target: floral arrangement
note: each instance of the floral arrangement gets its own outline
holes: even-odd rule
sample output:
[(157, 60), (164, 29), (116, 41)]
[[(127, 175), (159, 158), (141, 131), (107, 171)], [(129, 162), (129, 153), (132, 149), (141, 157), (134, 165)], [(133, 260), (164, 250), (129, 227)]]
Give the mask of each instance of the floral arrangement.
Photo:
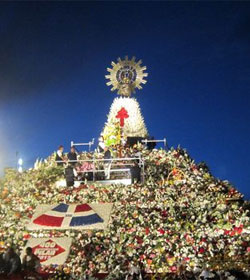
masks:
[[(129, 266), (133, 265), (142, 267), (147, 273), (167, 273), (178, 274), (181, 270), (192, 271), (205, 265), (214, 270), (223, 270), (229, 267), (245, 271), (249, 269), (250, 253), (250, 244), (249, 202), (243, 200), (243, 196), (227, 181), (222, 181), (213, 177), (204, 163), (196, 164), (184, 149), (179, 148), (167, 151), (163, 150), (142, 150), (142, 155), (145, 160), (145, 184), (123, 185), (82, 185), (78, 188), (58, 188), (55, 182), (63, 178), (63, 169), (56, 166), (51, 158), (44, 162), (39, 161), (33, 169), (20, 173), (14, 170), (8, 170), (0, 182), (0, 216), (1, 220), (0, 235), (0, 250), (4, 250), (7, 246), (14, 245), (18, 250), (22, 249), (30, 237), (72, 237), (73, 242), (70, 254), (66, 263), (61, 266), (44, 267), (44, 271), (51, 272), (54, 278), (59, 280), (58, 275), (71, 279), (79, 279), (84, 274), (93, 275), (100, 273), (109, 273), (108, 279), (116, 279), (127, 272)], [(114, 204), (107, 231), (94, 230), (90, 231), (59, 231), (55, 230), (41, 231), (27, 231), (26, 226), (33, 214), (37, 204), (72, 203), (84, 202), (91, 203), (111, 202)]]
[(103, 133), (104, 142), (106, 146), (109, 146), (116, 145), (120, 144), (121, 138), (121, 131), (120, 127), (119, 122), (114, 122), (116, 123), (108, 123), (105, 127)]
[(122, 134), (124, 138), (131, 137), (147, 137), (148, 133), (140, 108), (139, 104), (135, 98), (125, 97), (118, 97), (114, 99), (114, 100), (111, 106), (107, 121), (104, 127), (102, 134), (106, 142), (107, 142), (111, 135), (112, 130), (117, 130), (117, 124), (119, 127), (119, 121), (117, 117), (118, 112), (123, 108), (125, 109), (128, 114), (128, 118), (124, 119), (124, 125), (122, 129), (122, 133), (116, 131), (115, 137), (116, 136)]

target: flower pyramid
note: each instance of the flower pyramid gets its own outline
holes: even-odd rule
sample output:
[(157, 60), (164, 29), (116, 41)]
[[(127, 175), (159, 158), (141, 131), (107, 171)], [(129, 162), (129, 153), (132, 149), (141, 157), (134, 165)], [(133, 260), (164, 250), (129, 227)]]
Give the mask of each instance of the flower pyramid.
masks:
[[(207, 266), (213, 270), (222, 270), (233, 268), (243, 271), (249, 270), (250, 253), (249, 236), (250, 231), (249, 214), (249, 201), (244, 201), (241, 194), (227, 181), (222, 181), (212, 176), (205, 163), (197, 164), (184, 149), (172, 149), (168, 151), (162, 150), (142, 150), (142, 154), (145, 160), (146, 176), (144, 184), (137, 184), (126, 186), (120, 185), (84, 185), (74, 189), (56, 187), (56, 181), (61, 179), (63, 170), (50, 159), (44, 162), (36, 164), (36, 168), (20, 173), (10, 169), (1, 180), (0, 216), (1, 220), (0, 235), (0, 249), (12, 244), (21, 251), (30, 237), (72, 237), (73, 241), (70, 254), (65, 264), (60, 266), (43, 267), (46, 270), (64, 274), (70, 279), (80, 279), (81, 275), (86, 274), (92, 275), (102, 272), (108, 272), (110, 279), (119, 279), (119, 275), (127, 272), (129, 264), (140, 265), (147, 273), (167, 273), (178, 274), (181, 270), (190, 271)], [(29, 223), (37, 204), (74, 203), (92, 203), (113, 202), (113, 208), (107, 230), (84, 230), (60, 230), (27, 231), (25, 226)]]

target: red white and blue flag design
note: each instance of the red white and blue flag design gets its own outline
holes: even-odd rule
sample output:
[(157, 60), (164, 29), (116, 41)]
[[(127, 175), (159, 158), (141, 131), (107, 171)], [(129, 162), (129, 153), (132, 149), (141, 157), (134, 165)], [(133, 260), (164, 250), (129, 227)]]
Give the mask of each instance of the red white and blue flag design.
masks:
[(93, 225), (97, 223), (104, 223), (103, 219), (95, 212), (89, 204), (72, 205), (63, 203), (61, 203), (51, 209), (43, 214), (40, 215), (33, 220), (34, 224), (42, 226), (59, 228), (72, 227), (76, 227), (88, 225)]

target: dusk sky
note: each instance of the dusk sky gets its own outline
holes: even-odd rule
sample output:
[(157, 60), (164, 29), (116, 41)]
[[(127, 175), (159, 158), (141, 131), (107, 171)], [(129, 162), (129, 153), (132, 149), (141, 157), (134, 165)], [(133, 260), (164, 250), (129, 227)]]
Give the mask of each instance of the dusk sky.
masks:
[(149, 133), (157, 139), (167, 138), (169, 146), (185, 148), (196, 162), (205, 161), (215, 177), (229, 180), (248, 200), (250, 196), (250, 109), (250, 2), (102, 2), (0, 2), (0, 172), (7, 166), (16, 166), (16, 151), (23, 158), (25, 167), (31, 167), (36, 158), (46, 158), (61, 144), (65, 146), (65, 151), (69, 150), (71, 140), (78, 142), (85, 142), (98, 137), (103, 127), (113, 100), (117, 95), (106, 86), (105, 76), (112, 60), (126, 56), (142, 59), (149, 75), (143, 89), (134, 95), (139, 102)]

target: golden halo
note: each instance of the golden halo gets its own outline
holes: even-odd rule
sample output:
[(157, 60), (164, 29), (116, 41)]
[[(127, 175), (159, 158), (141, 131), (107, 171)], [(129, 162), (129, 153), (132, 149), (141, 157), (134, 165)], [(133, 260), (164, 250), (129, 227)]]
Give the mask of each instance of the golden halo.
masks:
[(112, 86), (111, 91), (117, 90), (119, 95), (129, 96), (133, 93), (135, 93), (135, 89), (142, 89), (141, 84), (145, 84), (146, 80), (143, 78), (148, 76), (148, 73), (142, 72), (147, 69), (146, 66), (141, 67), (142, 59), (137, 62), (134, 60), (137, 58), (133, 57), (130, 61), (126, 55), (124, 61), (119, 58), (117, 59), (117, 63), (111, 61), (112, 68), (107, 68), (107, 70), (110, 74), (105, 76), (105, 78), (110, 80), (106, 83), (108, 86)]

